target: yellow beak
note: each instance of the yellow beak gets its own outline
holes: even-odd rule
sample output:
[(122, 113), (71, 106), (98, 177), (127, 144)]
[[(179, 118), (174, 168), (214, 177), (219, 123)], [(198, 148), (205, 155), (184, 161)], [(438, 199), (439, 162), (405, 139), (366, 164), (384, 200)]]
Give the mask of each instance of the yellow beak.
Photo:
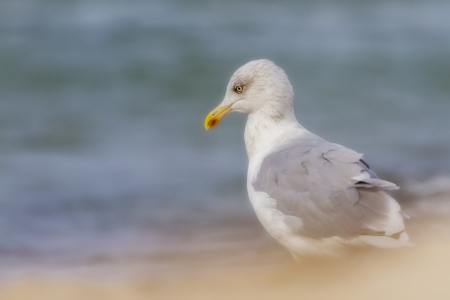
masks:
[(216, 108), (209, 113), (205, 120), (205, 129), (207, 130), (213, 127), (218, 124), (221, 119), (230, 112), (231, 112), (231, 108), (232, 104), (223, 107), (222, 108), (220, 103)]

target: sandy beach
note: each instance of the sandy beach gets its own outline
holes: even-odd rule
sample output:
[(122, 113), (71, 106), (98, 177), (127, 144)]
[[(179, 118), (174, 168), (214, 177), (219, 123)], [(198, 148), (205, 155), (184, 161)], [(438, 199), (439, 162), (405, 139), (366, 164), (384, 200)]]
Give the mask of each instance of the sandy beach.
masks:
[[(250, 229), (254, 225), (255, 234), (262, 234), (262, 242), (258, 245), (237, 247), (233, 250), (206, 250), (195, 253), (160, 256), (154, 259), (167, 262), (166, 267), (158, 271), (146, 271), (114, 267), (96, 273), (94, 268), (80, 272), (39, 272), (26, 276), (20, 276), (4, 281), (1, 288), (0, 300), (27, 299), (43, 299), (47, 300), (66, 299), (177, 299), (299, 299), (449, 299), (450, 295), (450, 239), (448, 211), (448, 194), (436, 194), (404, 203), (405, 211), (413, 217), (406, 222), (411, 239), (416, 246), (397, 250), (383, 250), (371, 249), (351, 253), (347, 258), (340, 260), (306, 260), (296, 264), (288, 253), (270, 239), (266, 239), (256, 224), (246, 224)], [(436, 209), (429, 211), (421, 210), (421, 205), (425, 200)]]

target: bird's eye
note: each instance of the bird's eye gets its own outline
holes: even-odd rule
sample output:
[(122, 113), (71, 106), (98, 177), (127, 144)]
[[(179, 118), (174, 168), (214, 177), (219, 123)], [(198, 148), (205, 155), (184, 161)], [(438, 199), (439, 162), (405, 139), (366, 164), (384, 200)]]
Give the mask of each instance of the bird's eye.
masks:
[(238, 86), (235, 86), (235, 90), (237, 93), (241, 93), (242, 92), (244, 87), (240, 85), (236, 85)]

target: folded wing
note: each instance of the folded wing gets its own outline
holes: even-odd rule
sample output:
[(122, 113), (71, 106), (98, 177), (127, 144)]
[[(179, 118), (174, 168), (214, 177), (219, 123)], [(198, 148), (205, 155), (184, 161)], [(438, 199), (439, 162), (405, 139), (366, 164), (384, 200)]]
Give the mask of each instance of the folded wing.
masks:
[(256, 179), (253, 183), (255, 190), (264, 192), (277, 201), (276, 209), (284, 214), (286, 225), (290, 227), (292, 231), (303, 236), (319, 239), (336, 236), (346, 239), (351, 239), (363, 236), (369, 244), (378, 243), (378, 239), (371, 243), (372, 237), (388, 237), (403, 241), (408, 239), (404, 229), (403, 219), (399, 204), (390, 196), (383, 191), (398, 189), (395, 184), (378, 178), (376, 174), (362, 158), (361, 154), (337, 144), (330, 143), (317, 137), (303, 139), (267, 156), (262, 163)]

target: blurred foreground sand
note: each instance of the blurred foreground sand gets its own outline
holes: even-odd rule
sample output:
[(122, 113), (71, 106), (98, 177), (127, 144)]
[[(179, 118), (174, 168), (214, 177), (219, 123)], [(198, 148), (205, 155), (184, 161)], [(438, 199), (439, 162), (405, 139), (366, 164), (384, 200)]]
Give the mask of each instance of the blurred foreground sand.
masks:
[[(411, 239), (417, 246), (398, 250), (372, 250), (357, 252), (343, 260), (321, 260), (296, 263), (279, 247), (269, 247), (262, 252), (266, 256), (272, 252), (283, 253), (276, 262), (262, 267), (267, 260), (257, 256), (235, 265), (220, 264), (212, 263), (225, 259), (234, 253), (199, 254), (195, 256), (177, 257), (180, 275), (158, 280), (151, 276), (142, 276), (111, 282), (83, 279), (77, 276), (43, 276), (10, 280), (1, 286), (0, 300), (23, 299), (44, 300), (100, 299), (338, 299), (450, 299), (450, 220), (448, 212), (449, 195), (435, 195), (407, 204), (404, 210), (413, 217), (407, 224)], [(424, 202), (435, 203), (433, 213), (425, 213), (420, 207)]]

